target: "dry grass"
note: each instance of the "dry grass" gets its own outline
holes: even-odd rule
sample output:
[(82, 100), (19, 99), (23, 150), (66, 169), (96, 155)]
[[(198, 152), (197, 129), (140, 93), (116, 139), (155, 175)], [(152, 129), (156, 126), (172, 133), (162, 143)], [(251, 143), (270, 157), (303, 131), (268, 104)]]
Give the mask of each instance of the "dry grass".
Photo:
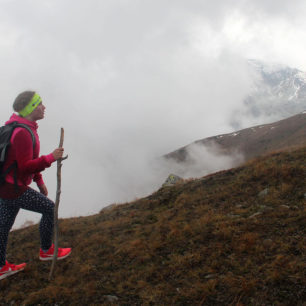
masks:
[[(0, 282), (0, 305), (55, 305), (108, 305), (106, 295), (114, 295), (118, 297), (117, 305), (305, 305), (306, 297), (306, 240), (305, 235), (306, 205), (306, 147), (290, 152), (280, 152), (251, 161), (241, 167), (217, 173), (200, 179), (190, 180), (172, 187), (162, 188), (150, 196), (130, 203), (120, 205), (92, 216), (60, 220), (60, 235), (61, 245), (74, 247), (70, 258), (57, 264), (54, 281), (48, 282), (49, 264), (37, 261), (39, 240), (37, 225), (12, 232), (8, 248), (8, 257), (12, 262), (26, 261), (28, 265), (26, 271)], [(264, 188), (269, 188), (266, 195), (258, 196)]]

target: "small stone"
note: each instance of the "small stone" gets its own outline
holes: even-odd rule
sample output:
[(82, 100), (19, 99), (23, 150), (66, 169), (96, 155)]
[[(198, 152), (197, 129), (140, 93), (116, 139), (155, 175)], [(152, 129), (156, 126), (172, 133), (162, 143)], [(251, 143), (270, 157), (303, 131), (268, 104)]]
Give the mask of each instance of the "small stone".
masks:
[(263, 242), (263, 246), (266, 247), (271, 247), (273, 243), (274, 242), (270, 239), (264, 239)]
[(115, 204), (111, 204), (103, 208), (102, 209), (100, 212), (105, 211), (109, 211), (116, 207), (118, 204), (114, 203)]
[(255, 213), (248, 217), (250, 218), (254, 218), (262, 214), (261, 212), (257, 212)]
[(217, 277), (217, 274), (209, 274), (205, 276), (205, 279), (212, 279)]
[(237, 218), (241, 216), (237, 214), (236, 214), (228, 214), (226, 215), (230, 218)]
[(265, 189), (260, 192), (259, 192), (258, 196), (261, 197), (263, 197), (267, 195), (269, 191), (269, 188), (265, 188)]
[(176, 185), (178, 183), (183, 180), (182, 178), (174, 174), (170, 174), (163, 185), (161, 186), (163, 187)]
[(119, 298), (115, 296), (111, 295), (104, 295), (104, 296), (107, 300), (109, 302), (114, 302), (119, 300)]
[(281, 208), (285, 209), (289, 209), (291, 208), (287, 205), (284, 205), (284, 204), (280, 206)]

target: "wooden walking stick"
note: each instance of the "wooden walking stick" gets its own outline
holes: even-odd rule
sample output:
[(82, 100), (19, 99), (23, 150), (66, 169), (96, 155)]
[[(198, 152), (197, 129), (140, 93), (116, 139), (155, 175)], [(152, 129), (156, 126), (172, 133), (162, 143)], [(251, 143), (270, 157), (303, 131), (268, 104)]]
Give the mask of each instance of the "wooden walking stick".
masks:
[[(56, 196), (54, 212), (54, 254), (53, 258), (50, 272), (49, 276), (49, 280), (51, 280), (53, 275), (55, 264), (57, 259), (58, 251), (58, 211), (60, 199), (61, 189), (61, 173), (62, 161), (68, 158), (68, 156), (67, 156), (57, 160), (57, 185)], [(64, 130), (65, 129), (61, 128), (60, 140), (59, 147), (61, 148), (63, 147), (64, 137)]]

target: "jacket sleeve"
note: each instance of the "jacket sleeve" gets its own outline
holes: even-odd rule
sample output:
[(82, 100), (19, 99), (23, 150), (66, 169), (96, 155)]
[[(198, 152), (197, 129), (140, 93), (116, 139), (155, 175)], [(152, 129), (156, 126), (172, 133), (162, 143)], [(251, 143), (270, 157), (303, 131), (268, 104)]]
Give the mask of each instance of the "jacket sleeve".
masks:
[(44, 183), (43, 178), (41, 173), (36, 173), (34, 176), (33, 180), (34, 180), (35, 183), (36, 181), (37, 186), (42, 186)]
[[(33, 159), (33, 145), (31, 136), (29, 132), (24, 129), (20, 129), (15, 135), (12, 141), (12, 147), (14, 150), (18, 168), (21, 173), (28, 174), (36, 174), (42, 171), (46, 168), (51, 166), (51, 165), (55, 160), (52, 153), (48, 155), (44, 155), (37, 158)], [(38, 180), (40, 178), (36, 177)]]

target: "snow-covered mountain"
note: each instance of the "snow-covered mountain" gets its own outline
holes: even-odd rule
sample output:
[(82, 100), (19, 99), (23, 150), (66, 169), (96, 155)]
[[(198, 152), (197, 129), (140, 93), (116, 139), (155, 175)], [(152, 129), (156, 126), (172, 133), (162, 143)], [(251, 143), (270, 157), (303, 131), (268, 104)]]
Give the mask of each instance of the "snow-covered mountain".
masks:
[(277, 65), (266, 64), (257, 60), (249, 60), (249, 70), (254, 82), (253, 88), (249, 95), (244, 101), (243, 107), (234, 111), (231, 120), (231, 124), (234, 129), (239, 129), (247, 127), (251, 124), (252, 125), (267, 123), (283, 119), (306, 110), (306, 73), (294, 68)]

